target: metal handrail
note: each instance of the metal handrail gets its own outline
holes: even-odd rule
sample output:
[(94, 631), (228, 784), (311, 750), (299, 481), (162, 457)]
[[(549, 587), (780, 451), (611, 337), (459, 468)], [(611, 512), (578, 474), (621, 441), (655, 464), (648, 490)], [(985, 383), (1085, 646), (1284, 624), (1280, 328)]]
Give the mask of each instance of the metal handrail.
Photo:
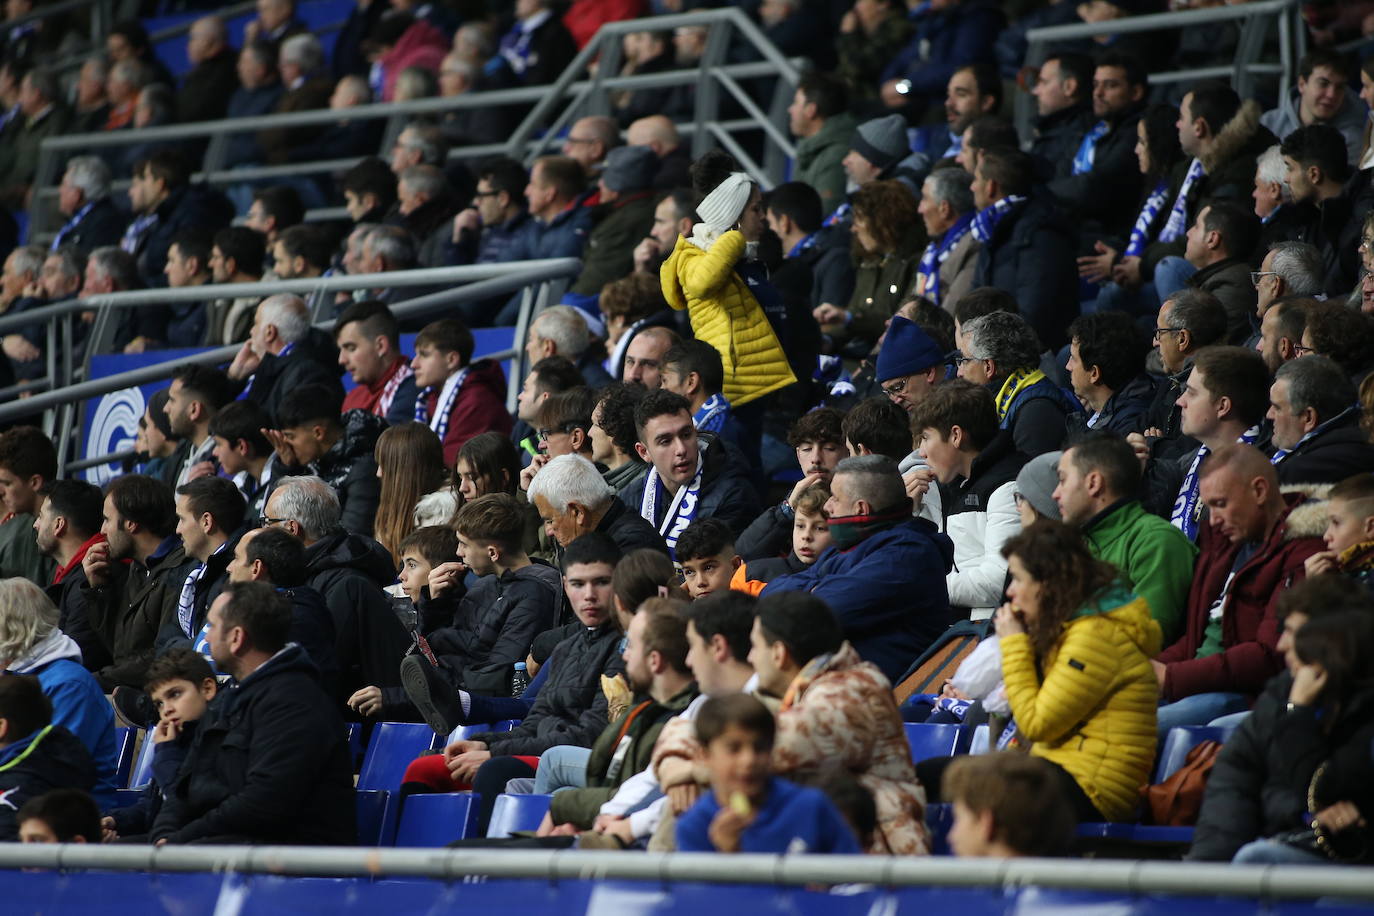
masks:
[(798, 886), (867, 884), (879, 887), (1038, 887), (1147, 895), (1226, 896), (1250, 900), (1339, 898), (1345, 900), (1367, 900), (1374, 896), (1374, 868), (1361, 866), (1245, 865), (1157, 861), (867, 856), (853, 855), (787, 855), (691, 853), (635, 853), (571, 850), (562, 851), (328, 847), (48, 844), (5, 844), (0, 850), (0, 869), (42, 868), (164, 872), (203, 872), (344, 877), (415, 877), (449, 880), (475, 875), (502, 879), (647, 881)]
[(1256, 0), (1250, 3), (1157, 13), (1128, 17), (1096, 23), (1074, 23), (1034, 28), (1027, 33), (1027, 38), (1031, 43), (1094, 37), (1104, 35), (1120, 35), (1187, 27), (1275, 14), (1296, 8), (1301, 0)]
[(55, 16), (93, 6), (108, 7), (110, 0), (59, 0), (61, 2), (39, 5), (31, 12), (22, 16), (4, 21), (6, 28), (16, 27), (31, 22), (41, 22)]

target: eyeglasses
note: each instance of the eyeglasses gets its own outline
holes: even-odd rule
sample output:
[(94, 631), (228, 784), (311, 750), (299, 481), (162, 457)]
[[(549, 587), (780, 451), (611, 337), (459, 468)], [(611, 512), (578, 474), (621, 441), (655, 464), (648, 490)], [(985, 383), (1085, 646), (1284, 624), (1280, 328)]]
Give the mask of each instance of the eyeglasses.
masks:
[(1186, 329), (1158, 328), (1158, 327), (1154, 329), (1153, 338), (1156, 341), (1160, 340), (1162, 334), (1174, 334), (1179, 333)]
[(265, 516), (263, 516), (262, 523), (266, 526), (273, 526), (290, 520), (287, 518), (276, 518)]
[(1297, 344), (1293, 344), (1293, 349), (1295, 356), (1302, 356), (1306, 354), (1311, 354), (1317, 352), (1314, 348)]
[(964, 356), (956, 359), (955, 362), (956, 368), (962, 368), (965, 364), (973, 362), (980, 362), (985, 361), (986, 358), (978, 357), (972, 357)]
[(580, 429), (584, 430), (588, 424), (577, 422), (569, 422), (560, 427), (552, 429), (546, 428), (542, 428), (535, 430), (538, 441), (546, 441), (554, 435), (561, 434), (570, 434), (573, 430)]
[(1264, 277), (1271, 276), (1277, 276), (1277, 273), (1273, 271), (1253, 271), (1249, 274), (1251, 282), (1254, 287), (1258, 288)]
[(904, 392), (908, 382), (908, 378), (902, 378), (887, 385), (880, 386), (882, 391), (890, 397), (895, 397), (900, 395)]
[(497, 196), (502, 192), (494, 190), (489, 191), (474, 191), (473, 196), (474, 199)]
[(598, 142), (596, 138), (580, 138), (569, 136), (564, 141), (565, 144), (588, 144)]

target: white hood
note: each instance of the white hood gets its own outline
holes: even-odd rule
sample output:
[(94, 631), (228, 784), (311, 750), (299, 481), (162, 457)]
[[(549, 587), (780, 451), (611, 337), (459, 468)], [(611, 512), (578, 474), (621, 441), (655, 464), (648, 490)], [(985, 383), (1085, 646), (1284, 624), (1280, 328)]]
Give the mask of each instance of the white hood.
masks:
[(59, 629), (55, 628), (48, 635), (37, 643), (28, 654), (10, 664), (9, 669), (12, 673), (25, 674), (50, 663), (62, 659), (70, 659), (78, 663), (82, 662), (82, 653), (77, 643)]

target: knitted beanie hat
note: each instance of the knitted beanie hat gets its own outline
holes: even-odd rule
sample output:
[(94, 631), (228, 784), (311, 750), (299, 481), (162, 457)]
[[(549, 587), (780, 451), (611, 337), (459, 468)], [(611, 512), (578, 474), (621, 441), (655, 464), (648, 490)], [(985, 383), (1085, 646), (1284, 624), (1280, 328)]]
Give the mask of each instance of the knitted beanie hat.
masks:
[(601, 179), (610, 190), (618, 192), (629, 192), (642, 190), (651, 187), (658, 164), (657, 157), (648, 146), (626, 146), (613, 149), (607, 154)]
[(945, 355), (934, 339), (915, 323), (904, 317), (897, 315), (892, 318), (876, 362), (875, 377), (881, 384), (895, 378), (915, 374), (944, 363)]
[(1016, 491), (1041, 515), (1056, 521), (1062, 520), (1059, 507), (1052, 494), (1058, 483), (1058, 462), (1063, 453), (1058, 450), (1037, 456), (1023, 466), (1016, 479)]
[(745, 172), (733, 172), (705, 197), (697, 206), (697, 214), (708, 228), (722, 233), (732, 228), (738, 221), (753, 192), (753, 183)]
[(881, 171), (886, 171), (910, 154), (907, 123), (901, 115), (894, 114), (864, 122), (856, 130), (850, 147)]

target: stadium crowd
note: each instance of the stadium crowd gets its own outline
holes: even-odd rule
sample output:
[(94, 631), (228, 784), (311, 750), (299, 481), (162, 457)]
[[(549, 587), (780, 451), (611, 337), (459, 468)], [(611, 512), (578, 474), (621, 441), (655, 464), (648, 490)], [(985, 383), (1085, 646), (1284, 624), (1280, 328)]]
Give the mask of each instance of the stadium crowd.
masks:
[[(34, 201), (41, 140), (56, 135), (329, 108), (339, 121), (234, 135), (223, 152), (228, 168), (353, 157), (342, 174), (215, 187), (193, 181), (204, 147), (149, 139), (65, 160), (54, 236), (20, 244), (18, 220), (0, 226), (0, 314), (97, 293), (578, 257), (584, 266), (564, 297), (529, 323), (516, 411), (506, 410), (507, 368), (478, 354), (472, 329), (515, 324), (520, 298), (466, 302), (411, 328), (392, 308), (428, 290), (405, 286), (141, 306), (101, 341), (76, 322), (77, 352), (240, 345), (227, 367), (182, 366), (139, 419), (136, 462), (103, 487), (58, 473), (67, 456), (33, 423), (0, 431), (0, 839), (173, 843), (358, 843), (349, 723), (425, 722), (444, 742), (408, 766), (397, 793), (474, 792), (481, 838), (502, 794), (553, 794), (536, 836), (459, 841), (524, 846), (705, 851), (931, 853), (927, 805), (953, 805), (949, 844), (958, 855), (1068, 854), (1078, 822), (1135, 822), (1163, 740), (1176, 728), (1214, 725), (1228, 734), (1195, 807), (1190, 859), (1276, 863), (1371, 862), (1374, 794), (1374, 56), (1357, 63), (1334, 46), (1374, 22), (1315, 13), (1291, 92), (1242, 99), (1226, 82), (1152, 86), (1150, 68), (1229, 60), (1232, 26), (1071, 42), (1025, 67), (1027, 29), (1155, 12), (1146, 0), (1034, 3), (776, 0), (746, 5), (781, 50), (813, 59), (786, 113), (797, 150), (789, 181), (766, 188), (719, 149), (693, 157), (674, 123), (694, 111), (694, 88), (612, 92), (610, 113), (573, 120), (557, 155), (464, 163), (449, 150), (506, 138), (523, 109), (469, 109), (411, 122), (384, 151), (378, 121), (348, 119), (351, 106), (551, 82), (604, 22), (680, 10), (682, 1), (520, 0), (502, 15), (403, 0), (359, 0), (328, 55), (288, 0), (261, 0), (239, 50), (213, 12), (191, 26), (188, 73), (168, 72), (136, 19), (114, 25), (69, 88), (41, 64), (80, 36), (13, 0), (0, 27), (0, 205), (17, 215)], [(640, 75), (696, 65), (707, 35), (685, 28), (626, 35), (621, 72)], [(907, 723), (988, 724), (991, 752), (912, 759)], [(117, 805), (116, 720), (154, 741), (152, 781), (133, 805)], [(44, 377), (51, 337), (39, 322), (3, 337), (6, 383)], [(1014, 91), (1032, 94), (1038, 115), (1024, 134), (1008, 118)], [(331, 203), (347, 207), (345, 222), (305, 218)]]

